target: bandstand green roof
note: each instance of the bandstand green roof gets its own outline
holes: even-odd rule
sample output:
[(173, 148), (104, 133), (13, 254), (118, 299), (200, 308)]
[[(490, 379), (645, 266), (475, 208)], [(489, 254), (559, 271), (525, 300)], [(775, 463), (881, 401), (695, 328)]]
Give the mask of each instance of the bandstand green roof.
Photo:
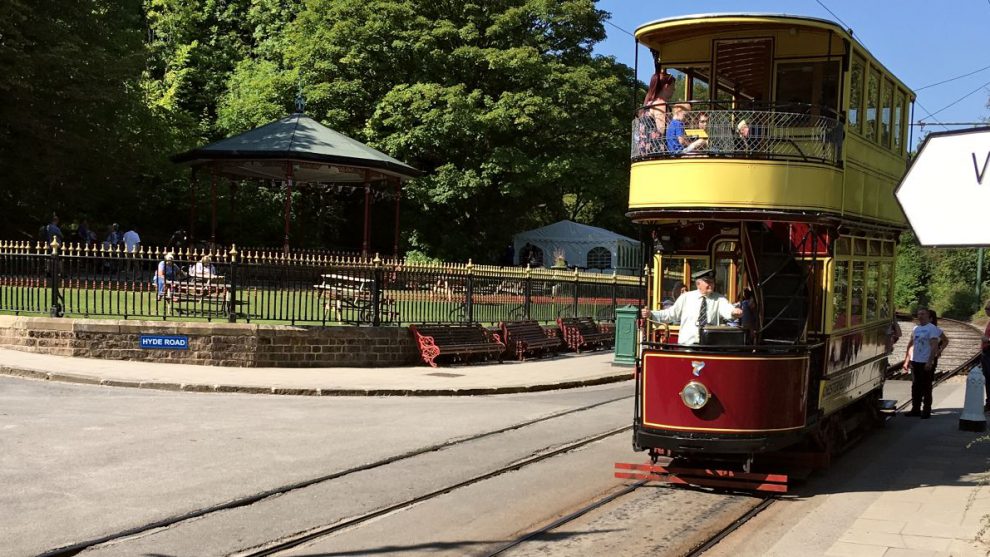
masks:
[(310, 183), (364, 182), (368, 180), (393, 178), (408, 179), (421, 174), (418, 170), (377, 150), (323, 125), (302, 113), (295, 113), (285, 118), (231, 137), (171, 157), (172, 162), (199, 167), (207, 167), (216, 174), (242, 179), (281, 180), (285, 178), (291, 163), (294, 182)]

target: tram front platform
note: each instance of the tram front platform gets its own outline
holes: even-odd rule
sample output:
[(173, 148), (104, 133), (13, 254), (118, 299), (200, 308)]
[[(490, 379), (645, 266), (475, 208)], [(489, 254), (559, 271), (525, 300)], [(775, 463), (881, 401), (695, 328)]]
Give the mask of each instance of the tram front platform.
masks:
[(463, 396), (545, 391), (631, 381), (633, 374), (632, 367), (611, 365), (615, 356), (612, 351), (560, 355), (556, 357), (522, 362), (484, 363), (436, 368), (421, 365), (398, 367), (363, 368), (241, 368), (67, 357), (0, 349), (0, 375), (15, 376), (33, 379), (109, 386), (197, 392), (237, 392), (255, 394), (328, 396)]

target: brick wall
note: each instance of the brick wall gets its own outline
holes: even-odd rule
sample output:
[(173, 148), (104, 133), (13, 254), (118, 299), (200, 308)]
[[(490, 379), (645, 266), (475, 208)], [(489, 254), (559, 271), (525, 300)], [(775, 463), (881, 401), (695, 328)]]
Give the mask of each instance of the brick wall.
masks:
[[(0, 347), (24, 351), (66, 356), (246, 367), (380, 367), (414, 364), (418, 358), (418, 351), (410, 332), (405, 328), (271, 326), (239, 323), (175, 323), (156, 321), (65, 319), (30, 317), (0, 316)], [(139, 336), (148, 335), (181, 335), (189, 337), (189, 350), (142, 349), (139, 345)]]

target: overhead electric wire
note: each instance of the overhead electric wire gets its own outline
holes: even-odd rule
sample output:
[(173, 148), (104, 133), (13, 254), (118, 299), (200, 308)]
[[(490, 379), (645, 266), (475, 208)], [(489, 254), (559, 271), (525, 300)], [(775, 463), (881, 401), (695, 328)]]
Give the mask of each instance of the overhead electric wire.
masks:
[(634, 37), (634, 34), (617, 25), (613, 23), (608, 19), (603, 20), (607, 24), (632, 37)]
[(957, 99), (951, 103), (939, 109), (932, 113), (928, 113), (930, 117), (934, 117), (937, 114), (955, 105), (981, 90), (987, 88), (990, 84), (990, 80), (965, 95)]
[(967, 77), (986, 70), (990, 68), (990, 64), (981, 68), (965, 74), (954, 77), (941, 81), (920, 87), (914, 89), (915, 92), (919, 91), (936, 86)]
[[(949, 128), (932, 115), (930, 111), (926, 108), (916, 98), (915, 104), (925, 112), (930, 117), (934, 120), (936, 124), (942, 126), (946, 131)], [(919, 123), (923, 123), (923, 120), (919, 120)]]

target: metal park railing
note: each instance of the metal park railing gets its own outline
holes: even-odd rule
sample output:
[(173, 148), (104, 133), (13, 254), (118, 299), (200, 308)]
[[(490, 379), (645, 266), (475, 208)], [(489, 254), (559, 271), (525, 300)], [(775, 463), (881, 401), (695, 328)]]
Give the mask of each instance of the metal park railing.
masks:
[(171, 320), (194, 320), (325, 325), (345, 324), (391, 326), (425, 322), (494, 324), (500, 321), (527, 319), (549, 322), (561, 317), (590, 316), (600, 320), (613, 320), (617, 305), (642, 305), (646, 290), (640, 278), (563, 270), (459, 264), (417, 264), (401, 260), (239, 250), (235, 247), (225, 251), (139, 249), (135, 254), (116, 248), (0, 241), (0, 314)]
[[(840, 159), (843, 131), (840, 121), (826, 114), (831, 114), (827, 109), (797, 104), (761, 105), (741, 109), (728, 107), (725, 103), (695, 101), (639, 108), (632, 123), (632, 137), (631, 154), (632, 160), (667, 159), (684, 157), (701, 158), (757, 158), (769, 160), (791, 160), (836, 165)], [(683, 140), (677, 140), (678, 128), (684, 128)], [(679, 124), (671, 124), (678, 113)]]

